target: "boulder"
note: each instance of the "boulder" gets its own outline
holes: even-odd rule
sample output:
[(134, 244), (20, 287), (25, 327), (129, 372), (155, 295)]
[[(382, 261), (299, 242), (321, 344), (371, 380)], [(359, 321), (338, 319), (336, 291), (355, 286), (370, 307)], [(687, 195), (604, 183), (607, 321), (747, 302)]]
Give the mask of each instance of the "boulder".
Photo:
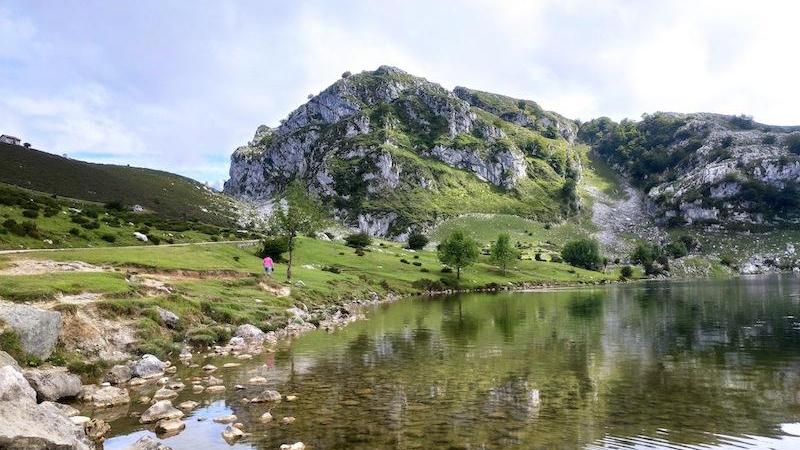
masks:
[(129, 392), (125, 389), (112, 386), (108, 386), (100, 388), (94, 385), (88, 385), (83, 387), (81, 395), (81, 399), (97, 408), (103, 408), (126, 404), (130, 403), (130, 399)]
[(143, 436), (138, 440), (128, 447), (126, 450), (172, 450), (172, 448), (165, 445), (161, 443), (149, 436)]
[(55, 402), (45, 401), (40, 404), (50, 407), (55, 408), (59, 410), (68, 417), (74, 417), (80, 414), (79, 410), (69, 405)]
[(244, 436), (244, 432), (238, 428), (229, 425), (222, 433), (223, 438), (229, 445), (235, 442), (243, 436)]
[(37, 394), (38, 401), (56, 401), (60, 399), (76, 397), (81, 393), (82, 385), (79, 375), (71, 374), (66, 368), (54, 367), (53, 368), (35, 369), (28, 369), (23, 372), (26, 379)]
[(237, 327), (234, 336), (242, 338), (247, 341), (258, 341), (263, 340), (265, 334), (262, 330), (251, 324), (245, 324)]
[(112, 384), (121, 384), (125, 383), (131, 379), (133, 374), (130, 366), (124, 365), (115, 365), (108, 371), (103, 380)]
[[(70, 418), (65, 415), (57, 408), (46, 402), (37, 405), (33, 397), (25, 397), (16, 401), (0, 401), (0, 448), (25, 450), (30, 449), (57, 450), (65, 449), (76, 450), (88, 450), (93, 448), (82, 427), (74, 425)], [(0, 397), (6, 397), (7, 392), (0, 388)]]
[(278, 391), (270, 389), (267, 389), (251, 400), (251, 403), (278, 402), (280, 402), (282, 397)]
[(133, 235), (137, 240), (144, 242), (148, 242), (148, 236), (140, 232), (134, 232)]
[(6, 401), (10, 402), (29, 401), (36, 402), (36, 392), (22, 374), (22, 373), (13, 366), (8, 365), (0, 367), (0, 402)]
[(137, 361), (131, 367), (133, 377), (148, 378), (153, 378), (162, 376), (164, 371), (166, 368), (166, 364), (153, 355), (145, 354)]
[(179, 432), (185, 428), (185, 422), (179, 418), (174, 419), (164, 419), (159, 421), (156, 425), (155, 429), (156, 433), (163, 434), (174, 434)]
[(179, 404), (178, 408), (185, 411), (189, 411), (194, 409), (198, 407), (199, 403), (198, 402), (189, 400), (190, 401), (185, 401)]
[(260, 416), (259, 420), (264, 423), (267, 423), (272, 421), (273, 419), (273, 417), (270, 412), (266, 412)]
[(59, 312), (45, 310), (26, 305), (22, 305), (8, 302), (0, 301), (0, 322), (2, 322), (19, 336), (21, 349), (27, 353), (43, 360), (50, 356), (57, 342), (62, 325), (62, 318)]
[(166, 309), (157, 306), (157, 312), (160, 318), (168, 328), (175, 328), (178, 324), (179, 320), (179, 316), (172, 312)]
[(162, 400), (171, 399), (177, 397), (178, 393), (170, 389), (163, 388), (156, 391), (153, 395), (153, 400)]
[(220, 416), (216, 417), (212, 420), (216, 423), (227, 424), (237, 422), (235, 421), (239, 418), (235, 415), (230, 414), (232, 415)]
[(165, 419), (175, 419), (182, 418), (184, 414), (179, 410), (173, 407), (170, 400), (161, 400), (154, 404), (143, 413), (140, 418), (140, 423), (150, 423)]
[(91, 419), (83, 424), (85, 435), (90, 439), (96, 441), (102, 441), (105, 435), (111, 428), (109, 424), (104, 421), (100, 419)]

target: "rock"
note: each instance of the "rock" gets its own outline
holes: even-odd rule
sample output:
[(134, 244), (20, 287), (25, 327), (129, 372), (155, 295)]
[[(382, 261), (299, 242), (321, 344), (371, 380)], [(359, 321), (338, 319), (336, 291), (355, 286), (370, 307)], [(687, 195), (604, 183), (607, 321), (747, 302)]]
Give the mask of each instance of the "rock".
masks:
[(103, 408), (126, 404), (130, 403), (130, 397), (127, 389), (110, 386), (99, 388), (94, 385), (88, 385), (83, 387), (80, 397), (83, 401), (90, 403), (97, 408)]
[(255, 326), (251, 324), (244, 324), (237, 327), (235, 332), (235, 336), (245, 339), (247, 341), (259, 341), (263, 340), (265, 333), (261, 330)]
[(246, 388), (242, 385), (237, 384), (237, 385), (234, 386), (234, 389), (239, 390), (243, 390)]
[(203, 386), (199, 385), (193, 385), (192, 388), (192, 392), (196, 394), (202, 393), (205, 389)]
[(88, 438), (95, 441), (99, 441), (103, 440), (105, 435), (111, 428), (109, 424), (104, 421), (100, 419), (92, 419), (83, 424), (85, 433)]
[(270, 412), (266, 412), (260, 416), (259, 420), (264, 423), (267, 423), (272, 421), (273, 419), (273, 417)]
[(267, 384), (267, 379), (263, 377), (253, 377), (248, 380), (248, 384), (261, 385)]
[(295, 442), (297, 443), (289, 444), (283, 444), (280, 446), (280, 450), (305, 450), (306, 446), (301, 442)]
[(207, 383), (209, 385), (221, 385), (225, 382), (221, 379), (213, 376), (209, 376)]
[(286, 397), (286, 401), (288, 402), (292, 402), (298, 399), (296, 395), (287, 395)]
[(202, 370), (209, 373), (217, 370), (217, 367), (213, 365), (209, 364), (208, 364), (204, 366), (203, 365)]
[(80, 377), (71, 373), (65, 368), (52, 367), (54, 368), (36, 369), (26, 369), (23, 373), (26, 379), (35, 390), (39, 401), (54, 401), (65, 398), (70, 398), (78, 396), (81, 392), (82, 388)]
[(163, 434), (174, 434), (184, 429), (185, 425), (184, 421), (179, 418), (175, 418), (173, 419), (163, 419), (157, 422), (155, 429), (156, 433)]
[[(93, 447), (81, 427), (75, 426), (70, 418), (65, 415), (57, 408), (48, 402), (36, 405), (34, 391), (29, 385), (30, 395), (20, 396), (14, 401), (0, 401), (0, 448), (17, 450), (52, 449), (88, 450)], [(0, 398), (11, 398), (14, 394), (5, 390), (0, 381)], [(17, 372), (22, 383), (28, 384), (21, 375)], [(11, 370), (10, 366), (0, 367), (0, 372), (6, 369)], [(15, 387), (14, 391), (19, 392)]]
[(280, 402), (282, 397), (278, 391), (270, 389), (267, 389), (251, 400), (251, 403), (278, 402)]
[(139, 359), (141, 360), (135, 362), (132, 367), (132, 374), (133, 376), (146, 379), (151, 378), (161, 377), (166, 368), (166, 364), (153, 355), (145, 354)]
[(47, 359), (51, 354), (57, 342), (62, 325), (62, 318), (61, 313), (37, 308), (30, 306), (0, 301), (0, 321), (12, 330), (19, 336), (21, 349), (27, 353), (43, 360)]
[(215, 417), (213, 420), (214, 422), (223, 424), (227, 424), (235, 422), (238, 418), (236, 415), (225, 415), (227, 416), (223, 416)]
[(285, 425), (291, 424), (295, 422), (296, 418), (291, 416), (287, 416), (282, 418), (281, 423)]
[(35, 390), (30, 385), (21, 372), (11, 365), (8, 365), (0, 367), (0, 402), (8, 401), (9, 402), (17, 402), (26, 401), (35, 402), (37, 394)]
[(178, 408), (185, 411), (190, 411), (198, 407), (200, 403), (193, 401), (189, 400), (191, 401), (185, 401), (179, 404)]
[(245, 431), (245, 428), (243, 423), (237, 422), (238, 423), (234, 423), (232, 426), (240, 430)]
[(170, 399), (177, 397), (178, 393), (170, 389), (163, 388), (156, 391), (153, 395), (153, 400), (157, 400), (155, 401)]
[(76, 416), (71, 416), (70, 419), (71, 420), (73, 424), (77, 425), (82, 426), (91, 420), (91, 418), (86, 416), (74, 415)]
[(154, 404), (143, 413), (140, 418), (140, 423), (150, 423), (165, 419), (175, 419), (182, 418), (184, 414), (179, 410), (174, 408), (170, 400), (161, 400)]
[(175, 328), (178, 324), (179, 320), (179, 316), (172, 312), (166, 309), (157, 306), (156, 310), (160, 318), (168, 328)]
[(206, 388), (205, 391), (212, 394), (215, 393), (220, 393), (225, 391), (226, 390), (225, 386), (219, 385), (214, 385)]
[(232, 368), (240, 366), (242, 364), (236, 363), (231, 362), (229, 363), (225, 363), (223, 366), (223, 368)]
[(239, 429), (229, 425), (222, 433), (222, 437), (227, 443), (231, 444), (235, 442), (243, 436), (244, 436), (244, 432)]
[(168, 367), (165, 369), (165, 373), (170, 374), (175, 374), (177, 371), (177, 366), (170, 366), (172, 367)]
[(134, 232), (133, 235), (137, 240), (144, 242), (148, 242), (148, 237), (144, 234), (140, 232)]
[(176, 391), (180, 391), (184, 389), (185, 388), (185, 384), (180, 382), (172, 382), (167, 385), (167, 388)]
[(132, 371), (130, 367), (126, 365), (114, 365), (106, 374), (103, 380), (116, 385), (125, 383), (129, 381), (132, 377)]
[(187, 360), (192, 358), (193, 356), (189, 348), (187, 347), (183, 347), (179, 355), (179, 359), (183, 360)]
[(16, 360), (7, 353), (3, 351), (0, 351), (0, 367), (8, 366), (12, 366), (18, 370), (21, 370)]
[(69, 405), (60, 403), (46, 401), (42, 402), (42, 406), (46, 404), (49, 407), (55, 408), (62, 412), (65, 416), (70, 417), (78, 416), (81, 413), (77, 409)]
[(149, 436), (143, 436), (125, 450), (172, 450), (172, 448), (160, 443), (151, 437)]

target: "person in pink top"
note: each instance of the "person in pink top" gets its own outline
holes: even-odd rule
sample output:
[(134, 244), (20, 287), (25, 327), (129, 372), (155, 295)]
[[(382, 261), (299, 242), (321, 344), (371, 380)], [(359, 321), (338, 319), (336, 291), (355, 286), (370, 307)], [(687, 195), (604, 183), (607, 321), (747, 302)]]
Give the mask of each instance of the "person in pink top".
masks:
[(263, 265), (264, 269), (267, 274), (271, 274), (273, 271), (273, 261), (271, 257), (267, 256), (263, 259)]

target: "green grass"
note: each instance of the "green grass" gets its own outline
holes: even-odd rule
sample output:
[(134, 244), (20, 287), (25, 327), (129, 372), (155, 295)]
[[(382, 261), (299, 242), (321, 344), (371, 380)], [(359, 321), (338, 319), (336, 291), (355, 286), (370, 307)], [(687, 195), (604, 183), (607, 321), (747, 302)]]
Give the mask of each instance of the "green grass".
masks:
[(165, 217), (183, 220), (195, 218), (204, 222), (220, 224), (231, 224), (229, 214), (231, 202), (228, 198), (213, 192), (200, 183), (185, 177), (161, 171), (117, 165), (97, 164), (70, 159), (32, 149), (6, 144), (0, 144), (0, 182), (6, 183), (46, 193), (77, 199), (101, 202), (120, 201), (127, 205), (138, 204)]
[(77, 294), (85, 292), (103, 293), (111, 295), (129, 295), (133, 293), (131, 285), (126, 282), (123, 274), (117, 273), (91, 272), (86, 273), (70, 272), (54, 273), (30, 275), (0, 276), (0, 298), (13, 301), (32, 301), (52, 299), (59, 294)]

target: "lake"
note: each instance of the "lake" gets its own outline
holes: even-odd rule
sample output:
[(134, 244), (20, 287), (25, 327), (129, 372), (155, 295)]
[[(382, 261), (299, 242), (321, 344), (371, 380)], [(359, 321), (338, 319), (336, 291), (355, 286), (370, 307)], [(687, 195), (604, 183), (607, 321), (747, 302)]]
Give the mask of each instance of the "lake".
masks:
[[(244, 362), (231, 358), (193, 358), (200, 365), (210, 362), (221, 368), (213, 375), (224, 379), (227, 391), (215, 397), (183, 391), (173, 404), (190, 399), (207, 403), (185, 416), (186, 430), (162, 441), (175, 449), (230, 449), (220, 434), (226, 425), (213, 423), (213, 417), (234, 413), (250, 435), (232, 445), (236, 448), (278, 449), (282, 443), (304, 442), (309, 449), (341, 449), (670, 448), (800, 448), (800, 277), (788, 275), (718, 281), (664, 281), (545, 292), (485, 294), (409, 299), (374, 309), (368, 318), (332, 333), (312, 331), (272, 354), (264, 353)], [(109, 419), (112, 427), (105, 449), (123, 449), (144, 434), (152, 434), (152, 426), (139, 425), (134, 415), (146, 409), (134, 400), (155, 390), (131, 391), (132, 406), (95, 414)], [(260, 375), (283, 394), (297, 394), (297, 400), (274, 405), (241, 403), (243, 397), (251, 398), (265, 387), (246, 386), (248, 379)], [(177, 377), (186, 380), (200, 372), (179, 363)], [(257, 418), (270, 409), (275, 421), (264, 425)], [(279, 423), (285, 415), (297, 418), (289, 426)], [(229, 360), (242, 363), (240, 367), (221, 369)]]

